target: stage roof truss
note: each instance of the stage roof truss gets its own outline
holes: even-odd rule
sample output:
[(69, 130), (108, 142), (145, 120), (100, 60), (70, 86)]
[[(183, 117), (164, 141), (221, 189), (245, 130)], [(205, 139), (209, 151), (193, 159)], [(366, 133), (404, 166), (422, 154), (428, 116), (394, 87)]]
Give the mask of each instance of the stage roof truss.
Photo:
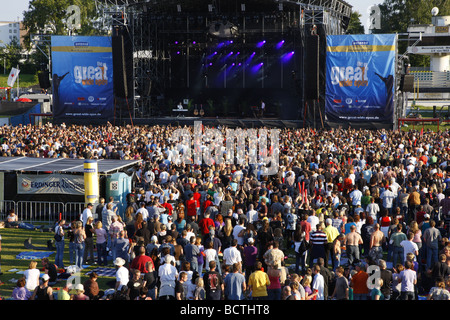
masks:
[[(84, 159), (52, 158), (42, 158), (20, 157), (0, 157), (0, 172), (21, 172), (44, 173), (68, 173), (75, 174), (84, 173)], [(98, 165), (98, 172), (101, 174), (106, 174), (115, 172), (129, 168), (139, 163), (141, 160), (118, 160), (100, 159), (97, 161)]]

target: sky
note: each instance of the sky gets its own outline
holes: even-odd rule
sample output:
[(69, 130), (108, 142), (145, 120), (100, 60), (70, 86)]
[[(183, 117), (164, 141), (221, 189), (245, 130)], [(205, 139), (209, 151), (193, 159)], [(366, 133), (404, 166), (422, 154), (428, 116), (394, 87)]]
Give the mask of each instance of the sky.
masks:
[[(19, 18), (20, 22), (23, 18), (23, 11), (26, 11), (28, 8), (29, 0), (13, 0), (9, 1), (8, 5), (2, 7), (0, 11), (0, 21), (17, 21)], [(346, 2), (353, 6), (353, 11), (357, 11), (362, 14), (361, 21), (362, 25), (366, 28), (366, 34), (367, 32), (367, 22), (368, 16), (367, 10), (371, 5), (375, 4), (379, 4), (383, 2), (383, 0), (346, 0)]]
[(28, 8), (29, 0), (11, 0), (13, 1), (8, 1), (8, 5), (3, 5), (0, 11), (0, 21), (18, 21), (16, 20), (22, 21), (23, 17), (23, 11), (26, 11)]

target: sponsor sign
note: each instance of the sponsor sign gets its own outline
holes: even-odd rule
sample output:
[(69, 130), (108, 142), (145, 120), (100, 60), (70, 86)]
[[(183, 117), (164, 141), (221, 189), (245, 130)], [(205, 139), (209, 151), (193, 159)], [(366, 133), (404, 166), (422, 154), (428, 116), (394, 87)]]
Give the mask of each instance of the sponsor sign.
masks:
[(18, 174), (17, 179), (17, 194), (57, 194), (80, 195), (84, 195), (84, 177), (76, 175), (58, 174), (29, 175), (26, 174)]

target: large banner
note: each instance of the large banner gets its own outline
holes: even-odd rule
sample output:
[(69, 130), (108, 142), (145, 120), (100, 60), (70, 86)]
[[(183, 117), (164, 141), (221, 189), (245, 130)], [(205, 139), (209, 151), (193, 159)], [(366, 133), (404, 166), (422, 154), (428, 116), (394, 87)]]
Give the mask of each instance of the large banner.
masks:
[(369, 35), (333, 35), (327, 36), (326, 79), (326, 90), (325, 113), (328, 121), (335, 122), (366, 122), (393, 123), (394, 119), (395, 68), (397, 47), (397, 36), (393, 34), (371, 34)]
[(56, 194), (79, 195), (84, 195), (84, 177), (78, 175), (56, 174), (28, 175), (24, 174), (17, 174), (17, 194)]
[(82, 119), (109, 120), (113, 118), (114, 107), (113, 70), (111, 38), (100, 36), (52, 36), (51, 40), (52, 52), (52, 68), (53, 118), (67, 120)]

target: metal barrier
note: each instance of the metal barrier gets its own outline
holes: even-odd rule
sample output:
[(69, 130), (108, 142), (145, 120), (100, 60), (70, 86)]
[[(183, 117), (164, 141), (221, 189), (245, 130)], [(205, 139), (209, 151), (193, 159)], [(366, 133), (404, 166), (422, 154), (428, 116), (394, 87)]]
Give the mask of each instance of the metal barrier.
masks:
[(20, 201), (16, 203), (16, 212), (19, 220), (33, 224), (37, 223), (52, 224), (59, 219), (60, 213), (64, 212), (64, 203), (60, 202), (49, 202), (27, 201)]
[[(86, 206), (86, 204), (85, 203), (75, 202), (69, 202), (65, 204), (64, 210), (61, 217), (67, 221), (72, 221), (78, 219), (82, 213)], [(96, 206), (98, 204), (95, 204), (95, 208)], [(94, 208), (93, 211), (94, 213)]]
[[(10, 209), (14, 209), (18, 217), (18, 220), (28, 223), (35, 224), (55, 225), (53, 224), (60, 219), (64, 219), (68, 222), (79, 219), (86, 206), (85, 202), (69, 202), (65, 203), (61, 202), (51, 202), (29, 201), (20, 201), (16, 202), (11, 200), (0, 201), (0, 221), (5, 221)], [(96, 209), (99, 203), (93, 203), (94, 206), (92, 210), (94, 219), (97, 219)], [(119, 207), (118, 214), (123, 216), (119, 213), (122, 207), (122, 204), (118, 202), (113, 202)]]
[(0, 221), (5, 221), (7, 216), (8, 216), (10, 208), (11, 209), (16, 209), (15, 204), (15, 202), (10, 200), (2, 200), (4, 201), (0, 201)]

